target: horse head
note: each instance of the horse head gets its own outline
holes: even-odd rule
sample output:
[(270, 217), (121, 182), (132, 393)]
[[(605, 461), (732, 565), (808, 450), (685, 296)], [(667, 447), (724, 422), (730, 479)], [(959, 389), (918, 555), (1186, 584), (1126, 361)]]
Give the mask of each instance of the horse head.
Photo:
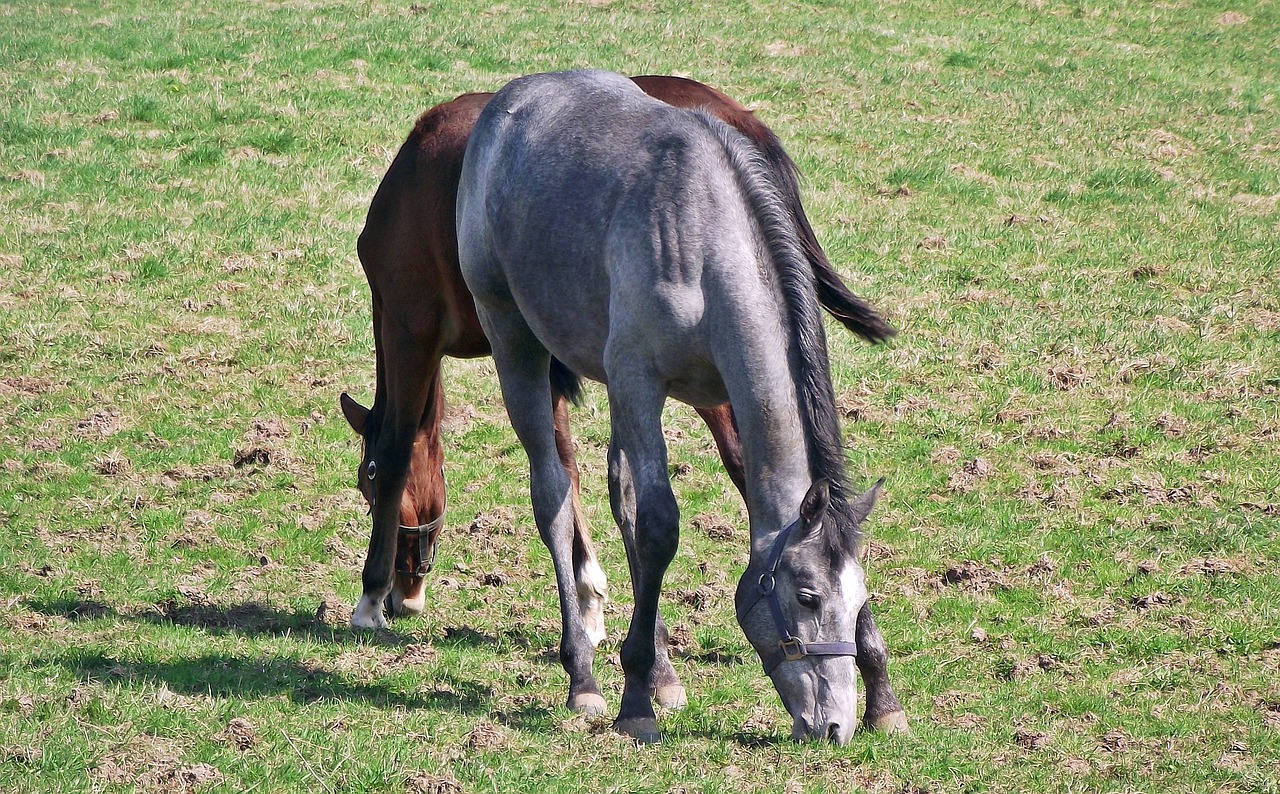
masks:
[[(401, 495), (394, 584), (387, 603), (394, 615), (416, 615), (423, 611), (425, 604), (423, 583), (434, 562), (436, 545), (443, 522), (443, 503), (433, 520), (430, 516), (432, 505), (424, 480), (432, 469), (430, 463), (430, 450), (424, 433), (420, 433), (413, 446), (408, 473)], [(378, 494), (391, 486), (380, 480), (379, 467), (373, 452), (376, 446), (377, 423), (370, 420), (371, 411), (343, 392), (340, 397), (342, 411), (350, 426), (363, 440), (363, 453), (357, 473), (357, 485), (372, 513)]]
[(872, 510), (883, 480), (842, 510), (833, 505), (827, 480), (813, 482), (801, 504), (799, 518), (779, 534), (764, 559), (753, 558), (739, 583), (735, 600), (740, 626), (760, 657), (793, 721), (792, 739), (825, 739), (844, 745), (857, 725), (856, 629), (859, 614), (868, 598), (865, 574), (859, 562), (862, 543), (859, 525)]

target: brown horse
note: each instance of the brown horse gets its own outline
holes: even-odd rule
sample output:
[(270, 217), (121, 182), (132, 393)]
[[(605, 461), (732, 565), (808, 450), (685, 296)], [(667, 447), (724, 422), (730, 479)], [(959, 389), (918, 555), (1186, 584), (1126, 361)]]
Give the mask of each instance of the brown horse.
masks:
[[(424, 608), (423, 579), (431, 569), (446, 507), (440, 428), (444, 403), (440, 365), (442, 357), (473, 358), (491, 354), (459, 267), (455, 223), (456, 197), (465, 147), (477, 119), (493, 94), (473, 92), (434, 107), (421, 116), (393, 162), (374, 196), (357, 249), (371, 289), (376, 361), (376, 393), (371, 410), (343, 393), (340, 402), (346, 419), (365, 443), (357, 484), (370, 506), (374, 524), (363, 574), (363, 596), (352, 617), (353, 627), (385, 626), (384, 603), (394, 615), (417, 614)], [(695, 81), (674, 77), (647, 76), (632, 78), (648, 94), (678, 107), (704, 108), (747, 135), (765, 155), (797, 225), (823, 307), (848, 329), (874, 343), (893, 336), (894, 330), (843, 284), (817, 241), (800, 202), (797, 170), (776, 136), (747, 109), (723, 93)], [(587, 525), (577, 500), (578, 472), (568, 423), (567, 402), (575, 397), (573, 376), (553, 361), (553, 401), (557, 448), (572, 482), (575, 518), (574, 569), (583, 619), (593, 643), (604, 637), (605, 577), (596, 560)], [(867, 685), (867, 723), (873, 727), (897, 728), (906, 726), (901, 707), (887, 679), (885, 646), (868, 608), (859, 616), (859, 666)], [(697, 409), (711, 432), (730, 478), (741, 493), (744, 489), (742, 457), (730, 408)], [(665, 628), (659, 627), (659, 658), (666, 660)]]

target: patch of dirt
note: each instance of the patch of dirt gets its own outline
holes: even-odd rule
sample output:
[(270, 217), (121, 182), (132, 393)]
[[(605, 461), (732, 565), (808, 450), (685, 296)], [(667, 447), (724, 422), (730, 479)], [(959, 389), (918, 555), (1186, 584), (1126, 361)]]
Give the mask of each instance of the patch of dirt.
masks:
[(409, 777), (405, 781), (405, 794), (461, 794), (464, 790), (461, 782), (451, 775), (441, 776), (420, 773)]
[(511, 508), (504, 505), (488, 511), (478, 513), (466, 529), (467, 534), (483, 537), (491, 535), (512, 535), (517, 533), (515, 511)]
[(264, 466), (274, 465), (281, 468), (287, 468), (291, 461), (286, 452), (265, 447), (256, 446), (237, 450), (234, 454), (232, 466), (237, 469), (249, 466)]
[(171, 487), (176, 486), (177, 482), (188, 480), (211, 481), (217, 479), (224, 479), (232, 474), (232, 467), (222, 464), (203, 464), (195, 467), (187, 466), (175, 467), (164, 472), (162, 477), (172, 481)]
[(710, 539), (716, 541), (729, 541), (740, 535), (734, 526), (717, 515), (709, 513), (703, 513), (696, 516), (691, 520), (690, 525), (704, 534)]
[(926, 251), (939, 252), (946, 253), (949, 249), (949, 242), (944, 236), (935, 234), (926, 237), (917, 244), (917, 248)]
[(243, 717), (237, 717), (230, 720), (227, 726), (217, 737), (220, 742), (239, 751), (245, 751), (258, 743), (259, 739), (257, 728), (252, 721)]
[(1098, 747), (1103, 750), (1114, 753), (1123, 751), (1131, 745), (1132, 741), (1128, 735), (1122, 730), (1117, 729), (1105, 733), (1098, 741)]
[(104, 456), (97, 458), (94, 463), (94, 469), (98, 474), (111, 477), (120, 476), (128, 473), (132, 468), (131, 461), (117, 450), (113, 451)]
[(1047, 378), (1049, 382), (1061, 390), (1070, 391), (1087, 383), (1089, 379), (1089, 373), (1083, 366), (1076, 364), (1058, 364), (1050, 367), (1047, 372)]
[(1219, 558), (1197, 558), (1189, 561), (1180, 567), (1178, 573), (1184, 576), (1193, 575), (1219, 576), (1228, 575), (1244, 576), (1253, 572), (1253, 565), (1248, 561), (1243, 559)]
[(44, 394), (53, 389), (53, 383), (45, 379), (33, 377), (19, 376), (17, 377), (6, 377), (0, 378), (0, 395), (7, 396), (15, 394), (22, 397), (32, 397)]
[(1164, 606), (1173, 603), (1173, 599), (1169, 596), (1159, 591), (1154, 591), (1151, 593), (1140, 596), (1136, 596), (1130, 599), (1130, 604), (1135, 608), (1139, 610), (1145, 610), (1160, 606)]
[(508, 744), (508, 738), (501, 727), (482, 720), (473, 729), (465, 741), (465, 745), (468, 749), (483, 751), (493, 751), (505, 748)]
[(351, 606), (335, 597), (327, 597), (317, 606), (316, 619), (320, 624), (338, 628), (349, 628), (353, 610)]
[(253, 421), (251, 427), (244, 435), (244, 440), (252, 444), (260, 444), (272, 440), (281, 439), (290, 436), (289, 429), (282, 420), (275, 418), (268, 419), (257, 419)]
[(976, 561), (966, 561), (949, 568), (940, 576), (940, 584), (944, 586), (956, 586), (963, 590), (975, 592), (983, 592), (995, 589), (1002, 590), (1008, 590), (1009, 586), (1004, 576), (1000, 573)]
[(995, 471), (992, 465), (986, 458), (977, 457), (968, 461), (957, 471), (952, 474), (948, 481), (948, 489), (953, 492), (961, 493), (974, 490), (980, 481), (990, 476)]
[(423, 665), (433, 662), (437, 656), (437, 652), (434, 647), (426, 643), (414, 643), (404, 647), (397, 656), (394, 663), (398, 667), (406, 667)]
[(1051, 738), (1049, 734), (1025, 729), (1017, 729), (1014, 733), (1013, 737), (1015, 744), (1024, 749), (1033, 751), (1042, 749), (1049, 744)]
[(779, 40), (766, 45), (764, 49), (767, 54), (773, 57), (796, 57), (809, 54), (810, 50), (802, 45), (794, 44), (785, 41)]
[(1280, 701), (1275, 702), (1264, 702), (1259, 704), (1258, 708), (1263, 720), (1264, 725), (1274, 730), (1280, 730)]
[(1217, 18), (1216, 22), (1219, 26), (1228, 27), (1243, 25), (1250, 21), (1250, 17), (1243, 13), (1235, 11), (1227, 11)]
[(95, 412), (77, 422), (73, 428), (73, 435), (82, 440), (103, 440), (120, 432), (123, 428), (123, 422), (118, 411), (111, 409)]

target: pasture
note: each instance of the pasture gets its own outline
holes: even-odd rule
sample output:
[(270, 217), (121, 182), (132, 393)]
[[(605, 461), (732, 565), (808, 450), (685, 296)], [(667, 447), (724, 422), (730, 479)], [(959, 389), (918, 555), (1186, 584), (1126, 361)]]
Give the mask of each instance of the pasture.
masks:
[[(19, 2), (0, 6), (0, 650), (0, 791), (616, 792), (1041, 791), (1280, 791), (1280, 101), (1280, 11), (1273, 2), (739, 2), (455, 2)], [(493, 90), (520, 73), (579, 67), (692, 76), (753, 107), (802, 167), (807, 211), (834, 264), (901, 332), (890, 344), (870, 348), (828, 324), (834, 378), (854, 484), (888, 481), (870, 525), (869, 579), (896, 686), (913, 723), (909, 736), (857, 734), (846, 748), (791, 743), (790, 720), (733, 618), (732, 593), (746, 556), (745, 512), (695, 414), (671, 405), (666, 430), (684, 531), (662, 600), (690, 705), (660, 716), (665, 742), (639, 749), (602, 719), (565, 712), (553, 572), (529, 514), (527, 461), (507, 423), (491, 361), (446, 361), (449, 511), (424, 615), (372, 634), (348, 629), (370, 524), (354, 481), (360, 446), (338, 410), (338, 392), (372, 400), (374, 370), (367, 287), (354, 250), (370, 197), (419, 112), (465, 91)], [(622, 688), (616, 650), (629, 617), (630, 586), (605, 487), (607, 413), (603, 390), (591, 385), (574, 418), (585, 500), (612, 596), (596, 670), (612, 715)]]

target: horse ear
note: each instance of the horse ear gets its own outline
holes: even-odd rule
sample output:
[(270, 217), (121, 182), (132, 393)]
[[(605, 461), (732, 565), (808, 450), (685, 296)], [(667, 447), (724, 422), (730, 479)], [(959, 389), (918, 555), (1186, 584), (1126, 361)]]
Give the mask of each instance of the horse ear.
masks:
[(860, 496), (850, 507), (855, 523), (860, 525), (869, 516), (881, 492), (886, 479), (882, 477), (867, 491)]
[(820, 478), (811, 485), (800, 506), (800, 516), (801, 520), (796, 539), (798, 541), (810, 536), (814, 529), (820, 525), (830, 503), (830, 488), (829, 483), (825, 478)]
[(350, 397), (347, 393), (343, 392), (340, 396), (340, 404), (343, 414), (354, 431), (359, 435), (364, 435), (365, 424), (370, 411)]

